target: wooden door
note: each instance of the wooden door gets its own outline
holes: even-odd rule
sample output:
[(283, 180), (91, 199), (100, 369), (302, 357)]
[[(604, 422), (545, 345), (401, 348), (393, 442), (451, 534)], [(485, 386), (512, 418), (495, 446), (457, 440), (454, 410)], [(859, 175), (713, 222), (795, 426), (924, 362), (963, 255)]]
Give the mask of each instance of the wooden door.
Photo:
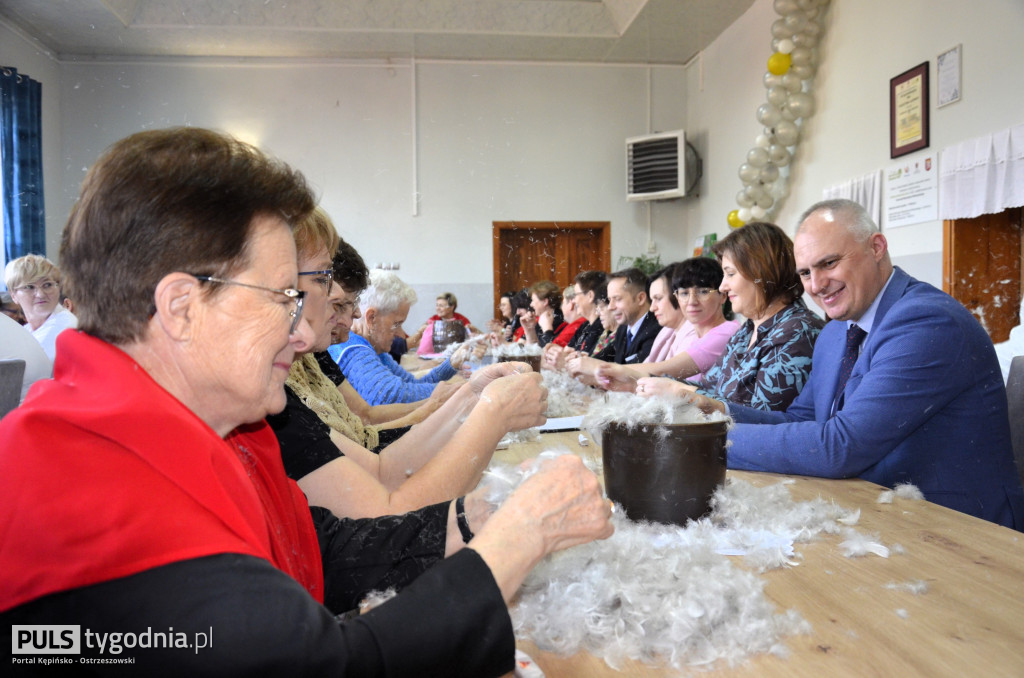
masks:
[(1014, 208), (998, 214), (985, 215), (972, 219), (950, 220), (944, 222), (944, 256), (943, 289), (962, 303), (977, 317), (995, 344), (1006, 341), (1012, 328), (1018, 324), (1024, 281), (1021, 262), (1024, 255), (1024, 239), (1022, 235), (1022, 208)]
[(610, 222), (497, 222), (493, 223), (494, 289), (494, 305), (495, 317), (499, 317), (498, 304), (502, 292), (524, 288), (543, 280), (550, 280), (563, 288), (571, 284), (577, 273), (586, 270), (610, 271)]

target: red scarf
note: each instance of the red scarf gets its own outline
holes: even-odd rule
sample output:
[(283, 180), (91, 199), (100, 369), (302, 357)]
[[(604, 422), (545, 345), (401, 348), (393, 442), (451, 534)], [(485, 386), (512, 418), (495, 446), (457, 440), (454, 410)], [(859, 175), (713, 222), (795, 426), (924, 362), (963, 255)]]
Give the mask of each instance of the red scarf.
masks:
[(107, 581), (178, 561), (223, 553), (249, 554), (268, 561), (301, 583), (318, 601), (322, 601), (323, 583), (319, 549), (306, 501), (298, 487), (285, 476), (276, 439), (264, 422), (238, 429), (226, 441), (152, 379), (131, 357), (110, 344), (73, 330), (60, 334), (53, 380), (37, 382), (23, 405), (0, 421), (0, 567), (4, 582), (0, 590), (0, 611), (48, 594)]
[(581, 316), (571, 323), (564, 325), (553, 340), (553, 343), (566, 348), (579, 328), (587, 320)]

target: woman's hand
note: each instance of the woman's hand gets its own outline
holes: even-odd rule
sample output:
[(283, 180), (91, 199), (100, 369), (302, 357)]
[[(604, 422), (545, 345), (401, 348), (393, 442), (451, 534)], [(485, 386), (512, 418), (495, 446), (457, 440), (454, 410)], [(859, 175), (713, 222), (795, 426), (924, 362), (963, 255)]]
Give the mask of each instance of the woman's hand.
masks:
[(537, 322), (543, 332), (547, 332), (552, 331), (554, 327), (553, 320), (553, 309), (548, 308), (536, 318)]
[[(547, 400), (548, 392), (539, 373), (532, 372), (527, 364), (525, 373), (502, 377), (494, 380), (486, 386), (480, 396), (481, 404), (486, 403), (493, 406), (495, 416), (501, 416), (505, 421), (506, 431), (513, 431), (526, 429), (543, 424), (546, 420)], [(516, 365), (525, 365), (522, 363), (505, 363)]]
[(522, 362), (506, 361), (491, 364), (483, 367), (478, 370), (470, 377), (469, 382), (474, 392), (477, 396), (481, 395), (487, 386), (496, 379), (506, 376), (532, 372), (531, 366), (527, 363)]
[(605, 499), (597, 476), (586, 468), (579, 457), (569, 454), (540, 462), (533, 461), (540, 466), (537, 471), (523, 482), (509, 497), (499, 511), (511, 509), (523, 517), (522, 527), (543, 539), (543, 554), (546, 555), (576, 545), (610, 537), (615, 530), (610, 522), (611, 503)]
[(577, 355), (577, 352), (566, 347), (562, 347), (554, 343), (550, 343), (544, 348), (543, 357), (543, 364), (550, 369), (557, 370), (564, 370), (566, 361)]
[(710, 398), (696, 392), (696, 386), (661, 377), (645, 377), (638, 380), (636, 391), (637, 395), (644, 397), (662, 396), (682, 398), (694, 405), (706, 414), (711, 414), (715, 412), (727, 413), (726, 407), (723, 402)]
[(429, 398), (435, 410), (442, 405), (458, 391), (463, 385), (467, 383), (465, 379), (459, 376), (455, 376), (445, 381), (441, 381), (436, 385)]
[(694, 395), (695, 389), (689, 388), (684, 384), (675, 380), (663, 377), (645, 377), (637, 380), (637, 384), (635, 393), (643, 397), (656, 397), (654, 396), (684, 398), (690, 400), (689, 396)]
[(605, 363), (595, 368), (594, 375), (597, 385), (606, 390), (626, 392), (632, 392), (636, 391), (638, 380), (644, 375), (625, 366), (612, 363)]

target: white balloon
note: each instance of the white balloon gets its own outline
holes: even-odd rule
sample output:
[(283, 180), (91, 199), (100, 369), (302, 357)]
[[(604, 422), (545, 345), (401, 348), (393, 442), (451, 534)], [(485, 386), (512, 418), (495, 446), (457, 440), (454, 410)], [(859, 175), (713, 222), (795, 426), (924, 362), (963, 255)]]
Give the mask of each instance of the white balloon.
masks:
[(812, 8), (816, 7), (816, 3), (815, 0), (797, 0), (797, 5), (798, 3), (799, 8), (805, 11)]
[(804, 65), (792, 65), (786, 75), (792, 74), (802, 80), (806, 80), (812, 78), (815, 71), (815, 67), (809, 63)]
[(807, 65), (812, 63), (812, 55), (811, 50), (805, 47), (799, 47), (792, 50), (790, 55), (792, 65)]
[(770, 194), (765, 194), (757, 201), (756, 205), (764, 209), (768, 209), (772, 207), (774, 203), (774, 199)]
[(818, 39), (817, 35), (812, 35), (805, 31), (793, 36), (794, 46), (812, 48), (816, 46), (818, 42)]
[(740, 179), (745, 183), (754, 183), (758, 178), (760, 173), (759, 169), (747, 163), (743, 163), (740, 167), (738, 173)]
[(776, 107), (780, 108), (784, 106), (790, 94), (788, 90), (781, 86), (777, 86), (769, 89), (767, 92), (767, 99), (770, 104)]
[(760, 169), (759, 181), (765, 184), (769, 184), (775, 181), (779, 175), (779, 171), (777, 167), (771, 164), (767, 164)]
[(781, 120), (781, 111), (775, 106), (767, 103), (759, 106), (757, 110), (757, 118), (764, 126), (773, 126)]
[(782, 76), (775, 75), (770, 72), (766, 72), (763, 78), (763, 83), (765, 88), (769, 89), (780, 86), (782, 81)]
[(822, 29), (819, 23), (813, 20), (808, 20), (805, 24), (802, 32), (809, 36), (816, 38), (820, 36)]
[(800, 8), (796, 0), (774, 0), (773, 5), (776, 13), (784, 16), (790, 14), (799, 10)]
[(776, 51), (785, 54), (791, 53), (795, 49), (795, 45), (793, 39), (781, 39), (776, 46)]
[(747, 163), (754, 167), (761, 168), (768, 164), (769, 160), (769, 155), (767, 149), (760, 147), (754, 147), (747, 153)]
[(787, 148), (779, 144), (773, 144), (768, 148), (770, 162), (779, 167), (785, 167), (790, 163), (791, 156)]
[(779, 19), (774, 21), (771, 27), (771, 33), (773, 37), (781, 39), (792, 38), (795, 32), (796, 32), (787, 25), (784, 19)]
[(781, 86), (791, 93), (796, 93), (802, 91), (803, 86), (801, 78), (793, 74), (792, 73), (792, 66), (790, 71), (781, 77)]
[(784, 108), (780, 109), (783, 120), (792, 121), (798, 120), (794, 113), (787, 108), (783, 107)]
[(785, 105), (785, 111), (797, 118), (806, 118), (813, 114), (814, 108), (814, 102), (811, 95), (805, 92), (801, 92), (790, 95)]
[[(759, 205), (755, 205), (754, 207), (750, 208), (750, 213), (753, 218), (758, 220), (764, 218), (766, 214), (766, 210)], [(744, 220), (745, 222), (748, 220)]]
[(739, 219), (745, 223), (750, 221), (752, 213), (752, 210), (757, 206), (750, 208), (742, 208), (738, 210), (738, 215)]
[(756, 185), (746, 186), (743, 191), (751, 201), (751, 206), (763, 197), (766, 193), (764, 188), (759, 184)]
[(759, 134), (755, 140), (755, 145), (762, 148), (767, 148), (771, 145), (771, 141), (766, 134)]
[(793, 121), (782, 120), (774, 126), (774, 135), (779, 144), (783, 146), (794, 146), (799, 138), (799, 130)]
[(755, 200), (750, 197), (747, 193), (745, 189), (739, 191), (736, 197), (736, 202), (740, 207), (744, 207), (748, 208), (753, 206), (755, 204)]
[[(808, 22), (805, 16), (802, 12), (787, 15), (783, 20), (786, 26), (794, 34), (800, 32)], [(782, 37), (792, 37), (790, 36), (779, 36)]]

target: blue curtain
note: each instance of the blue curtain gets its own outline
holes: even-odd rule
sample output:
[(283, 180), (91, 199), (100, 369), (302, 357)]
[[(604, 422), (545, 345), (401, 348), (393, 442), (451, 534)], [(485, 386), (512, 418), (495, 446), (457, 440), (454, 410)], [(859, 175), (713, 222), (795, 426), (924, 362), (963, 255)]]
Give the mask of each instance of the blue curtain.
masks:
[(28, 253), (45, 254), (45, 223), (42, 156), (41, 83), (18, 73), (16, 69), (0, 66), (0, 160), (2, 168), (4, 259), (8, 261)]

